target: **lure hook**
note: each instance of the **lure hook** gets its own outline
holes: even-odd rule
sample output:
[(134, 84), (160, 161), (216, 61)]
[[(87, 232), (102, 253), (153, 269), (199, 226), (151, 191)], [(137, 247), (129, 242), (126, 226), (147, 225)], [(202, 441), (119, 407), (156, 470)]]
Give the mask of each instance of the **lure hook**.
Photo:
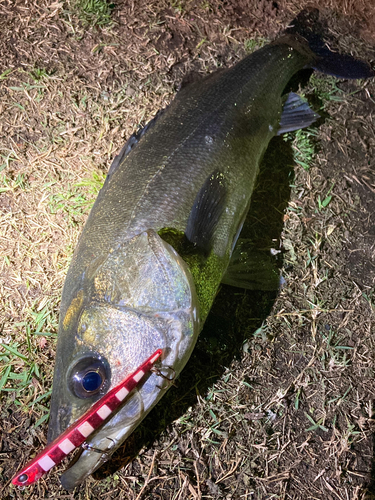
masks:
[(92, 451), (101, 454), (102, 458), (106, 460), (110, 457), (111, 454), (110, 451), (113, 447), (115, 445), (115, 441), (111, 438), (107, 437), (105, 438), (109, 440), (114, 444), (111, 446), (106, 450), (102, 450), (98, 448), (92, 446), (86, 442), (81, 443), (81, 448), (85, 450)]
[[(158, 376), (167, 381), (168, 383), (168, 387), (174, 384), (175, 386), (174, 381), (176, 377), (176, 372), (173, 368), (169, 366), (163, 367), (161, 369), (155, 366), (153, 366), (150, 371), (154, 373)], [(163, 373), (162, 370), (166, 370), (167, 374)], [(161, 387), (157, 386), (158, 387), (161, 389)], [(170, 375), (170, 376), (167, 375), (171, 374)]]

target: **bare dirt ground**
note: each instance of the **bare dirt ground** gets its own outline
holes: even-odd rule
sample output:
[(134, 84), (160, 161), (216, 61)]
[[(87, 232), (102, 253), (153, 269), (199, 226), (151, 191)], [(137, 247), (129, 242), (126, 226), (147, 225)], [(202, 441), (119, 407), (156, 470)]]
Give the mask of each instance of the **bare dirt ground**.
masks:
[[(0, 0), (0, 398), (0, 457), (1, 499), (190, 499), (375, 499), (374, 444), (375, 357), (374, 326), (375, 273), (375, 82), (346, 82), (315, 75), (303, 92), (323, 117), (315, 127), (286, 142), (281, 138), (272, 142), (265, 158), (247, 225), (258, 247), (280, 249), (279, 260), (286, 283), (279, 293), (245, 291), (223, 286), (194, 353), (177, 384), (108, 464), (72, 493), (62, 489), (58, 477), (65, 463), (28, 489), (20, 490), (8, 484), (17, 469), (45, 445), (61, 288), (78, 235), (111, 161), (129, 135), (171, 100), (185, 74), (205, 73), (231, 65), (248, 52), (273, 39), (308, 2), (302, 1), (233, 0), (183, 1), (116, 1), (100, 14), (82, 15), (82, 1)], [(375, 8), (370, 0), (316, 2), (339, 49), (373, 62), (375, 58)]]

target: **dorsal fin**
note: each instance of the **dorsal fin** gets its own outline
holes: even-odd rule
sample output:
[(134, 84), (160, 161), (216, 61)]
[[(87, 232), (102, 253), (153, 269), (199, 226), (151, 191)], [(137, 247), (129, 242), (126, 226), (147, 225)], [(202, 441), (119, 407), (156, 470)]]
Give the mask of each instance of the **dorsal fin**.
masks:
[(167, 108), (158, 111), (154, 117), (143, 127), (136, 132), (131, 135), (123, 147), (118, 155), (116, 155), (110, 167), (107, 175), (107, 179), (111, 178), (110, 177), (122, 162), (125, 157), (135, 148), (143, 136), (154, 126), (157, 121), (163, 114)]

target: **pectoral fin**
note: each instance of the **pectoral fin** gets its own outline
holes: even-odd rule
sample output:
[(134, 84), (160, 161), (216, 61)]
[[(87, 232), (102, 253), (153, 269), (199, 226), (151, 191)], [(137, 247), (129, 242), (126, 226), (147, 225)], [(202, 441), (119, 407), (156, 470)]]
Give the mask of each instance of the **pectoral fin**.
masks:
[(189, 242), (199, 249), (208, 254), (212, 245), (212, 241), (216, 227), (225, 207), (227, 189), (224, 180), (223, 175), (219, 172), (213, 172), (207, 179), (198, 193), (192, 207), (186, 227), (185, 234)]

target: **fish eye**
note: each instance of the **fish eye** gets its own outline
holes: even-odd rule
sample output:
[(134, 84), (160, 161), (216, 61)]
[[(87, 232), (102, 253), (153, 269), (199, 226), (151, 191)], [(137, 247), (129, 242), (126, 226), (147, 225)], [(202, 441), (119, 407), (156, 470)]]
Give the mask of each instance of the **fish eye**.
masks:
[(84, 389), (88, 392), (92, 392), (95, 391), (100, 388), (103, 382), (102, 377), (100, 373), (93, 371), (89, 371), (82, 379), (82, 385)]
[(99, 355), (91, 354), (85, 356), (74, 364), (70, 371), (68, 381), (69, 388), (74, 395), (82, 399), (89, 398), (100, 394), (104, 394), (110, 385), (110, 368), (106, 359)]

